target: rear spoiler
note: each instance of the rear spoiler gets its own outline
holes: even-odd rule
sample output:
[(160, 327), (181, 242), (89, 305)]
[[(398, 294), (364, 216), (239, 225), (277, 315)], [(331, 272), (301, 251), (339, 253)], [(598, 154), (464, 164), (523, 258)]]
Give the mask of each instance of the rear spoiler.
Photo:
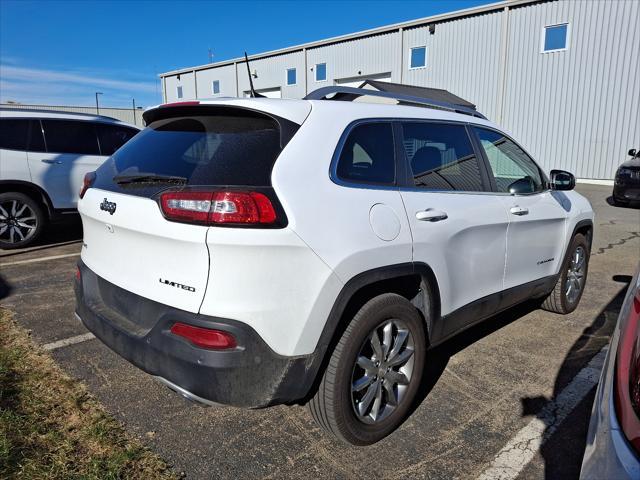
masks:
[(160, 105), (147, 110), (143, 113), (143, 118), (145, 125), (149, 125), (154, 122), (170, 118), (196, 116), (220, 116), (254, 118), (267, 118), (277, 123), (280, 131), (280, 147), (284, 148), (300, 127), (300, 125), (292, 121), (270, 113), (246, 107), (238, 106), (207, 104), (203, 104), (198, 101), (187, 101), (164, 104)]

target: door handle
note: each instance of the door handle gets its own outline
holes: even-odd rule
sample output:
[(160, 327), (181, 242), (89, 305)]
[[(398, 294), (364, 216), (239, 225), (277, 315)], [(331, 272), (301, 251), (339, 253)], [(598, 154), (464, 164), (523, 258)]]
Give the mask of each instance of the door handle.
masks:
[(62, 162), (61, 160), (45, 159), (41, 159), (41, 162), (49, 164), (62, 164)]
[(423, 211), (418, 211), (416, 214), (416, 218), (421, 221), (437, 222), (438, 221), (446, 220), (448, 217), (447, 213), (433, 209), (429, 208)]
[(515, 206), (510, 209), (510, 213), (519, 216), (528, 215), (529, 212), (528, 208), (517, 206)]

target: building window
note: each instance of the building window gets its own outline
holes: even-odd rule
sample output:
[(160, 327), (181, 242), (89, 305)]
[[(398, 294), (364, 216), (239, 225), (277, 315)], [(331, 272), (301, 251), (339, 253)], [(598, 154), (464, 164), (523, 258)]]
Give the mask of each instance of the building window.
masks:
[(545, 26), (543, 31), (542, 46), (542, 51), (545, 52), (561, 51), (567, 49), (569, 24), (565, 23), (566, 24), (560, 24), (548, 26)]
[(182, 99), (183, 97), (183, 88), (182, 86), (178, 86), (176, 87), (177, 97), (178, 99)]
[(212, 92), (214, 95), (220, 93), (220, 81), (218, 80), (214, 80), (212, 83)]
[(418, 47), (411, 48), (410, 59), (410, 69), (421, 68), (426, 67), (426, 46), (420, 46)]
[(287, 73), (286, 82), (287, 85), (294, 85), (297, 83), (296, 80), (296, 68), (290, 68), (285, 72)]
[(317, 82), (321, 81), (325, 81), (327, 80), (326, 67), (326, 63), (319, 63), (321, 64), (316, 64), (315, 75), (315, 79)]

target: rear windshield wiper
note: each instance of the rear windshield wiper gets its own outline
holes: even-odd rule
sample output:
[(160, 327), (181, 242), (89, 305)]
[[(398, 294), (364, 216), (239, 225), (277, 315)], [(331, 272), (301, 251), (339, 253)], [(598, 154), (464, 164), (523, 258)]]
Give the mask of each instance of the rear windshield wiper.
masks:
[(120, 185), (136, 183), (171, 183), (182, 184), (187, 183), (187, 177), (164, 175), (149, 173), (137, 173), (135, 174), (120, 174), (113, 177), (113, 181)]

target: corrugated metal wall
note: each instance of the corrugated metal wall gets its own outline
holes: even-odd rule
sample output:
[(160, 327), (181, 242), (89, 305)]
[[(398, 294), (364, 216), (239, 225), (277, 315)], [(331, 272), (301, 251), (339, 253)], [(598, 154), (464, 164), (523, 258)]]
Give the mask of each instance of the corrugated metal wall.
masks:
[[(636, 0), (575, 0), (530, 5), (512, 9), (509, 13), (509, 35), (503, 117), (500, 123), (512, 133), (547, 170), (558, 166), (574, 172), (579, 178), (612, 179), (618, 164), (628, 158), (626, 153), (629, 148), (640, 147), (640, 35), (636, 32), (640, 21), (640, 3)], [(541, 40), (544, 26), (569, 22), (569, 45), (566, 51), (541, 53)]]
[[(335, 44), (307, 50), (308, 64), (308, 92), (324, 86), (334, 85), (337, 80), (395, 72), (399, 74), (399, 66), (398, 57), (400, 36), (398, 32), (393, 32)], [(326, 63), (327, 67), (327, 80), (323, 82), (315, 82), (315, 75), (315, 64)], [(392, 81), (399, 81), (399, 78), (395, 79), (392, 74)]]
[[(435, 23), (435, 32), (430, 34), (427, 25), (368, 35), (355, 39), (317, 46), (251, 61), (251, 70), (258, 72), (254, 82), (256, 89), (280, 88), (284, 98), (301, 98), (309, 91), (350, 78), (390, 74), (393, 82), (446, 89), (476, 104), (479, 110), (510, 132), (538, 161), (545, 169), (560, 168), (572, 171), (580, 178), (612, 179), (619, 163), (626, 159), (626, 150), (640, 147), (640, 37), (635, 30), (640, 22), (640, 2), (636, 0), (553, 0), (520, 5)], [(202, 98), (210, 97), (212, 80), (221, 80), (221, 96), (242, 96), (249, 88), (245, 64), (240, 63), (197, 70), (197, 95)], [(569, 47), (565, 51), (541, 53), (544, 26), (569, 22)], [(194, 98), (196, 94), (194, 75), (190, 72), (164, 77), (165, 101), (176, 101), (176, 85), (183, 85), (183, 98)], [(409, 69), (410, 48), (423, 45), (427, 47), (426, 68)], [(315, 82), (316, 63), (327, 63), (327, 81)], [(286, 68), (297, 68), (297, 85), (286, 87)]]
[[(141, 127), (144, 126), (142, 116), (144, 110), (140, 109), (136, 109), (135, 116), (135, 120), (133, 109), (113, 108), (99, 107), (99, 114), (117, 119), (124, 122), (137, 125)], [(92, 114), (96, 114), (96, 107), (65, 106), (39, 105), (31, 104), (0, 104), (0, 108), (10, 108), (36, 110), (47, 110), (78, 113)]]

